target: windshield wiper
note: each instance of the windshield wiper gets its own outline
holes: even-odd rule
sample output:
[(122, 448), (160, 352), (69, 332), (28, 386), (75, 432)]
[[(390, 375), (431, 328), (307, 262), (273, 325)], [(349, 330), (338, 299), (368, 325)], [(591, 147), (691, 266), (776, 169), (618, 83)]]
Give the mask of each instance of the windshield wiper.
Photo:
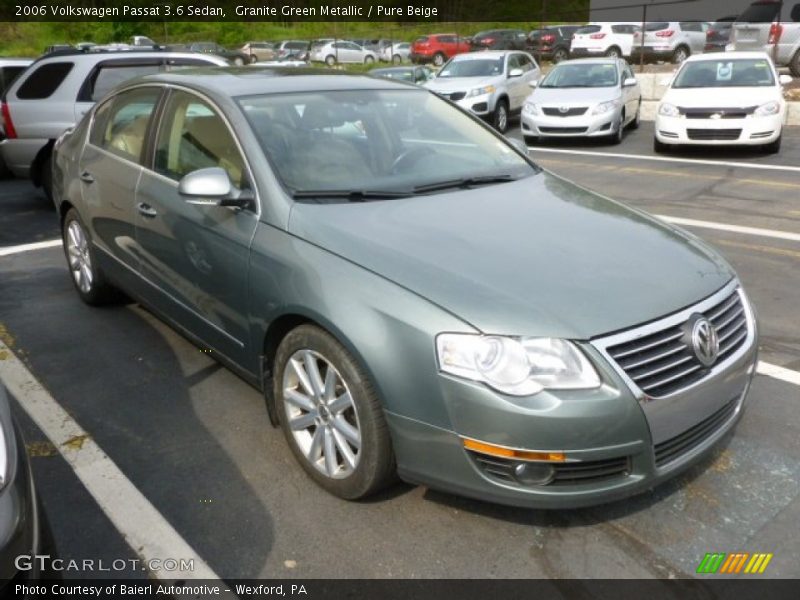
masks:
[(376, 200), (402, 198), (410, 196), (410, 192), (386, 190), (297, 190), (292, 193), (292, 198), (297, 199), (326, 198), (345, 199), (352, 202), (360, 202), (370, 200)]
[(422, 193), (442, 190), (454, 188), (464, 188), (476, 185), (484, 185), (514, 181), (515, 178), (507, 174), (501, 174), (497, 175), (474, 176), (438, 182), (413, 187), (414, 193)]

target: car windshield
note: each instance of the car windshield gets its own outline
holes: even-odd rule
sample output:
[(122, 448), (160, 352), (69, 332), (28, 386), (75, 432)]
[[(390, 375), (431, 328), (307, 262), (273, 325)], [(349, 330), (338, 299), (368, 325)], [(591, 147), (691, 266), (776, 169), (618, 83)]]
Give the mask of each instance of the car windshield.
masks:
[(673, 83), (672, 88), (707, 88), (730, 87), (766, 87), (775, 85), (775, 79), (767, 59), (742, 59), (734, 60), (722, 58), (718, 60), (706, 60), (695, 62), (686, 62)]
[(488, 59), (470, 59), (453, 60), (444, 67), (437, 76), (437, 78), (476, 77), (487, 77), (502, 74), (504, 66), (504, 58)]
[(617, 85), (618, 81), (617, 68), (613, 63), (576, 63), (568, 64), (562, 63), (554, 68), (541, 83), (540, 88), (579, 88), (612, 87)]
[(280, 179), (294, 197), (323, 201), (348, 196), (350, 200), (401, 196), (517, 179), (535, 174), (539, 171), (498, 135), (430, 92), (410, 89), (406, 90), (348, 90), (248, 96), (237, 99), (264, 151)]

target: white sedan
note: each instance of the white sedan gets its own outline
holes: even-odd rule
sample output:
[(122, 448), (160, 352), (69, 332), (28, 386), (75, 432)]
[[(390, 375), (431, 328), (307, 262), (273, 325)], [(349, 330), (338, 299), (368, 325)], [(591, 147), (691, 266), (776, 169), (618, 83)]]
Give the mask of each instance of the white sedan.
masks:
[(309, 58), (313, 62), (323, 62), (330, 66), (337, 64), (347, 63), (370, 64), (376, 62), (377, 56), (375, 52), (366, 49), (353, 42), (340, 40), (326, 43), (324, 45), (312, 47)]
[(760, 145), (769, 153), (777, 153), (780, 149), (782, 129), (787, 109), (782, 86), (792, 80), (788, 75), (779, 75), (767, 54), (762, 52), (728, 52), (723, 54), (712, 54), (693, 56), (686, 60), (669, 83), (669, 87), (658, 106), (655, 125), (654, 151), (661, 153), (676, 145)]

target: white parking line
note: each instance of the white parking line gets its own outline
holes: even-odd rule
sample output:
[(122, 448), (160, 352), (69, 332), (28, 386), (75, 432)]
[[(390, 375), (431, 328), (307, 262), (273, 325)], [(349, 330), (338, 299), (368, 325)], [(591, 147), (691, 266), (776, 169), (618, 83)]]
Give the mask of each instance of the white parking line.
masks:
[(795, 385), (800, 386), (800, 372), (791, 370), (789, 369), (761, 361), (758, 362), (757, 369), (757, 373), (787, 382)]
[[(178, 568), (170, 571), (154, 571), (153, 575), (161, 580), (174, 581), (188, 579), (220, 580), (217, 575), (176, 531), (72, 417), (65, 411), (36, 379), (4, 342), (0, 341), (0, 379), (25, 411), (55, 446), (107, 516), (146, 566), (151, 559), (176, 559)], [(188, 568), (188, 561), (193, 561), (193, 569), (182, 569), (181, 558)]]
[(529, 146), (528, 149), (535, 152), (592, 156), (631, 159), (637, 160), (691, 164), (744, 168), (760, 170), (771, 170), (795, 172), (800, 172), (800, 167), (785, 165), (771, 165), (767, 164), (727, 161), (666, 157), (592, 151), (580, 150), (573, 150), (553, 148), (544, 148), (536, 146)]
[(674, 224), (702, 228), (725, 231), (749, 235), (768, 237), (793, 241), (800, 241), (800, 234), (791, 232), (742, 226), (720, 223), (698, 220), (688, 219), (663, 215), (654, 215), (663, 220)]
[(29, 251), (60, 246), (62, 243), (61, 239), (54, 239), (45, 241), (6, 247), (0, 247), (0, 256), (6, 256)]

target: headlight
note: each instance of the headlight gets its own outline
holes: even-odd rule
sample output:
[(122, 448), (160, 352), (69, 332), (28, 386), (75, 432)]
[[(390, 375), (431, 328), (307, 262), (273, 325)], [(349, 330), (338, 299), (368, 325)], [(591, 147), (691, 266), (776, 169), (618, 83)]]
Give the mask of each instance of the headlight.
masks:
[(586, 389), (598, 387), (601, 383), (597, 372), (581, 351), (572, 342), (554, 338), (517, 338), (468, 334), (440, 334), (436, 340), (439, 365), (443, 372), (486, 384), (500, 392), (516, 396), (525, 396), (535, 394), (545, 389)]
[(759, 106), (754, 112), (755, 115), (760, 116), (769, 116), (777, 114), (780, 110), (780, 106), (779, 102), (775, 101), (771, 101), (766, 103)]
[(495, 86), (490, 85), (484, 87), (472, 89), (467, 95), (467, 97), (471, 97), (478, 96), (486, 94), (491, 94), (496, 90)]
[(612, 101), (609, 101), (598, 104), (593, 110), (591, 114), (594, 115), (604, 114), (613, 110), (619, 106), (619, 102), (616, 100)]
[(523, 106), (522, 113), (530, 115), (536, 115), (540, 114), (539, 106), (534, 103), (530, 103), (526, 102)]
[(679, 115), (679, 111), (677, 107), (671, 104), (667, 103), (663, 103), (659, 105), (658, 114), (664, 116), (674, 117)]

